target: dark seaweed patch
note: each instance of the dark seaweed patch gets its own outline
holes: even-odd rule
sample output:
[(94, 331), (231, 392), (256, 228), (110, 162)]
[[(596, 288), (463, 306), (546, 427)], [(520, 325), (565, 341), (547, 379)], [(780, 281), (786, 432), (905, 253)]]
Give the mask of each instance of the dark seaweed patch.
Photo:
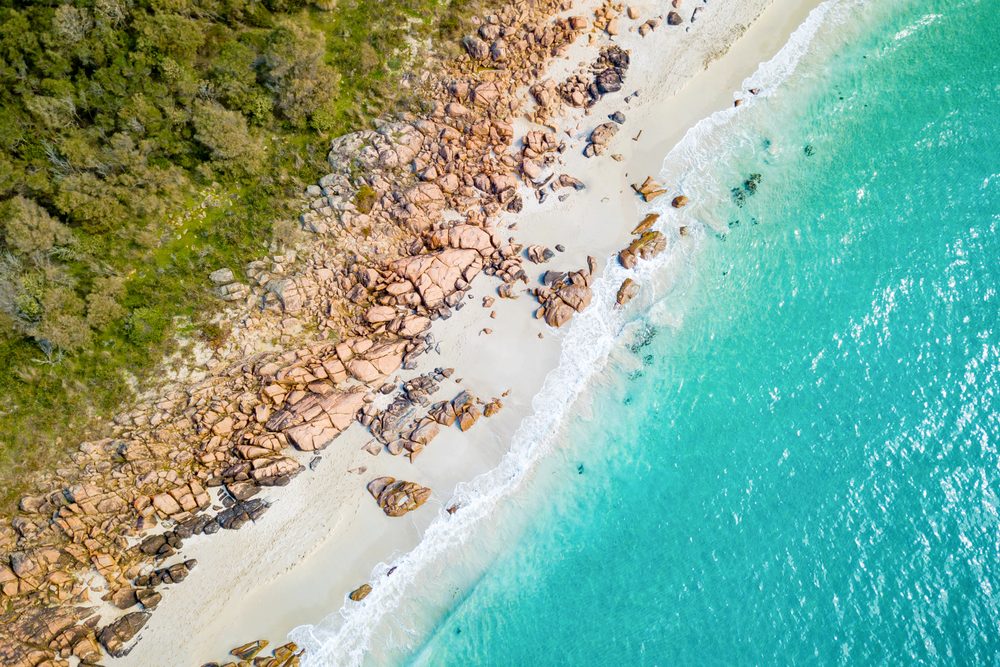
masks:
[(628, 347), (631, 352), (635, 354), (650, 344), (657, 333), (657, 329), (646, 322), (636, 333), (634, 340)]
[(758, 187), (763, 179), (761, 173), (753, 173), (739, 186), (731, 189), (731, 195), (736, 206), (742, 208), (746, 203), (748, 197), (756, 193)]

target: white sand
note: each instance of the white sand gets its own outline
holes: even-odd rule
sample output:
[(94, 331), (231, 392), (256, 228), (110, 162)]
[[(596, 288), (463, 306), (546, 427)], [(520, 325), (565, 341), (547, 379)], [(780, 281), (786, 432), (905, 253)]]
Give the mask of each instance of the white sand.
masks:
[[(371, 456), (360, 448), (371, 436), (355, 425), (326, 449), (316, 470), (304, 472), (288, 487), (267, 492), (274, 506), (254, 525), (185, 541), (184, 556), (200, 562), (183, 584), (169, 586), (131, 655), (107, 664), (154, 666), (195, 665), (226, 658), (229, 647), (263, 637), (277, 645), (297, 625), (316, 622), (343, 605), (348, 592), (366, 581), (374, 565), (412, 548), (459, 484), (495, 466), (559, 354), (560, 335), (531, 316), (538, 305), (528, 295), (512, 301), (496, 299), (496, 320), (480, 304), (484, 295), (495, 295), (496, 281), (483, 275), (476, 280), (467, 307), (432, 328), (441, 352), (422, 357), (419, 369), (401, 374), (404, 379), (438, 366), (455, 368), (462, 387), (487, 400), (511, 389), (503, 410), (492, 419), (483, 419), (467, 434), (455, 428), (444, 431), (411, 465), (405, 457)], [(663, 25), (643, 39), (634, 28), (666, 3), (643, 0), (630, 3), (641, 11), (637, 22), (621, 17), (623, 33), (613, 40), (631, 51), (632, 62), (622, 92), (607, 96), (586, 115), (576, 110), (559, 122), (572, 133), (559, 171), (579, 178), (588, 186), (560, 202), (554, 194), (541, 206), (528, 191), (513, 234), (522, 244), (565, 245), (567, 250), (545, 265), (524, 264), (532, 280), (546, 269), (571, 270), (585, 267), (587, 254), (598, 258), (598, 265), (628, 242), (629, 230), (642, 218), (642, 203), (627, 185), (659, 172), (664, 154), (700, 119), (730, 104), (743, 79), (778, 50), (819, 0), (711, 0), (688, 29)], [(428, 485), (435, 491), (427, 506), (402, 518), (385, 518), (365, 490), (366, 482), (383, 474)], [(605, 155), (588, 160), (582, 156), (583, 141), (592, 129), (620, 109), (627, 119)], [(567, 59), (553, 64), (552, 75), (558, 79), (595, 56), (600, 45), (611, 41), (605, 34), (592, 45), (576, 44)], [(459, 390), (458, 384), (447, 382), (433, 400), (451, 399)], [(590, 17), (597, 0), (578, 2), (572, 13)], [(624, 96), (636, 89), (641, 95), (626, 106)], [(346, 472), (360, 466), (368, 468), (362, 475)], [(519, 133), (531, 128), (524, 121), (515, 127)], [(686, 15), (697, 3), (685, 0)], [(485, 326), (493, 329), (492, 335), (478, 335)], [(620, 163), (610, 158), (613, 152), (625, 157)]]

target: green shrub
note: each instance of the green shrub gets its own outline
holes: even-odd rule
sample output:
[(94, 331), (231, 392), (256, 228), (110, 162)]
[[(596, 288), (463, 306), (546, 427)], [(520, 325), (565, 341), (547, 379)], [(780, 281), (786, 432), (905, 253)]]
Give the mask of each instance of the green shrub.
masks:
[(376, 202), (377, 192), (370, 186), (364, 183), (358, 190), (353, 199), (354, 204), (360, 212), (367, 214), (372, 210)]
[(133, 310), (129, 315), (126, 321), (126, 332), (127, 338), (133, 345), (142, 346), (158, 343), (162, 341), (170, 325), (170, 318), (166, 313), (153, 308), (141, 307)]
[(3, 208), (2, 217), (4, 242), (11, 248), (25, 254), (48, 251), (55, 245), (68, 243), (73, 239), (70, 230), (58, 221), (50, 216), (46, 210), (33, 201), (18, 195), (8, 201)]
[(195, 130), (195, 138), (210, 151), (212, 159), (225, 171), (241, 175), (256, 174), (264, 158), (264, 147), (259, 138), (251, 135), (245, 117), (238, 112), (229, 110), (215, 102), (198, 102), (195, 107), (192, 120)]
[(113, 276), (111, 277), (100, 277), (95, 280), (91, 291), (87, 297), (87, 308), (86, 315), (87, 323), (94, 329), (101, 330), (124, 316), (126, 310), (120, 305), (120, 300), (124, 294), (124, 281), (119, 277)]
[(47, 343), (56, 348), (73, 352), (81, 350), (88, 346), (91, 340), (91, 331), (84, 316), (85, 304), (69, 287), (56, 286), (47, 290), (42, 299), (43, 316), (34, 337), (42, 343)]

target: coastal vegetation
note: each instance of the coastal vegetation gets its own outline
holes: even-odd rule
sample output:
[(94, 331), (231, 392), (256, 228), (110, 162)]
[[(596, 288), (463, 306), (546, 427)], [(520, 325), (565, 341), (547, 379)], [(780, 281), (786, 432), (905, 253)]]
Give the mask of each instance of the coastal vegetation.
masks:
[(99, 425), (133, 396), (181, 335), (218, 345), (226, 329), (212, 319), (220, 301), (211, 293), (206, 274), (222, 266), (236, 271), (293, 233), (302, 187), (324, 171), (326, 139), (360, 128), (387, 110), (412, 104), (413, 86), (400, 84), (433, 42), (436, 54), (455, 41), (472, 9), (472, 0), (324, 0), (313, 5), (299, 0), (77, 0), (76, 2), (0, 3), (0, 393), (0, 504), (6, 509), (18, 497), (30, 472), (51, 467), (83, 438), (101, 435)]

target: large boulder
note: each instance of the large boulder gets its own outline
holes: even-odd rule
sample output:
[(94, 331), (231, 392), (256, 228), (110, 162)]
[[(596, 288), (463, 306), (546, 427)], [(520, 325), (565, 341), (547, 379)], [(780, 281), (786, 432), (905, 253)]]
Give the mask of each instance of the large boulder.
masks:
[(559, 301), (545, 305), (544, 314), (545, 323), (554, 328), (558, 328), (569, 322), (575, 312), (569, 305)]
[(478, 60), (486, 59), (490, 53), (490, 48), (488, 44), (478, 37), (469, 35), (463, 38), (462, 42), (465, 49), (471, 58)]
[(623, 84), (621, 74), (613, 68), (608, 68), (598, 74), (595, 80), (599, 92), (603, 95), (621, 90)]
[(396, 310), (393, 307), (376, 305), (368, 309), (365, 315), (366, 320), (372, 324), (377, 324), (391, 321), (396, 318), (397, 314)]
[(474, 225), (460, 224), (447, 229), (436, 230), (429, 235), (429, 244), (432, 249), (449, 248), (475, 249), (485, 256), (491, 254), (494, 247), (491, 236), (487, 231)]
[(639, 285), (632, 278), (626, 278), (618, 289), (616, 297), (616, 301), (619, 306), (623, 306), (633, 299), (639, 293)]
[(609, 143), (612, 138), (617, 134), (618, 129), (618, 125), (612, 122), (608, 122), (600, 125), (595, 128), (590, 137), (591, 143), (602, 145)]
[(369, 492), (376, 500), (379, 506), (387, 516), (398, 517), (416, 509), (426, 502), (431, 493), (431, 489), (419, 485), (413, 482), (398, 480), (392, 477), (380, 477), (371, 481), (367, 487)]
[(425, 332), (431, 325), (431, 320), (425, 316), (417, 315), (409, 315), (404, 317), (399, 318), (390, 325), (389, 330), (404, 338), (412, 338)]
[(349, 597), (352, 601), (359, 602), (366, 598), (371, 593), (372, 589), (370, 584), (365, 583), (350, 593)]
[(129, 649), (125, 648), (126, 644), (134, 638), (147, 622), (151, 614), (147, 611), (140, 612), (136, 611), (125, 615), (102, 629), (98, 636), (100, 642), (113, 657), (122, 657), (127, 654)]

